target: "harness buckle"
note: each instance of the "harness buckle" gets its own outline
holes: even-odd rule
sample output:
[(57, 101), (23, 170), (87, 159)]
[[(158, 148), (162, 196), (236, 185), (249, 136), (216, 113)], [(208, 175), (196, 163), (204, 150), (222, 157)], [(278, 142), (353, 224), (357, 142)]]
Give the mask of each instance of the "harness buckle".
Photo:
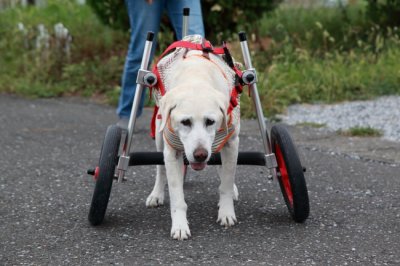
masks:
[(212, 53), (214, 49), (210, 42), (203, 40), (203, 42), (201, 44), (202, 51), (206, 53), (210, 53), (210, 52)]

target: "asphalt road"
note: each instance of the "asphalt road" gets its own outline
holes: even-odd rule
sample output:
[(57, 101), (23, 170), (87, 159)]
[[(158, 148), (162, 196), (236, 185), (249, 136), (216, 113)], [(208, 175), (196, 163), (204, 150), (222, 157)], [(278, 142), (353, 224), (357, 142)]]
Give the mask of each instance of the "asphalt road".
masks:
[[(96, 164), (105, 130), (108, 124), (115, 122), (114, 108), (79, 99), (65, 99), (31, 100), (0, 94), (0, 265), (154, 265), (158, 264), (193, 265), (400, 265), (400, 163), (395, 143), (341, 138), (308, 128), (291, 128), (307, 171), (306, 178), (309, 190), (311, 213), (305, 224), (296, 224), (290, 218), (276, 181), (266, 179), (267, 171), (262, 167), (239, 166), (237, 174), (239, 200), (236, 204), (237, 225), (226, 230), (216, 223), (218, 179), (215, 168), (209, 167), (202, 173), (190, 171), (185, 188), (192, 238), (187, 241), (174, 241), (169, 237), (171, 223), (168, 200), (166, 206), (156, 209), (146, 209), (145, 200), (152, 188), (155, 170), (152, 166), (130, 168), (127, 182), (120, 184), (115, 183), (103, 225), (96, 227), (89, 226), (87, 216), (94, 185), (92, 177), (85, 174), (86, 169)], [(261, 142), (255, 121), (242, 121), (241, 150), (260, 150)], [(153, 142), (148, 135), (150, 109), (138, 122), (138, 128), (133, 143), (136, 151), (154, 150)], [(392, 151), (367, 148), (357, 155), (355, 143), (373, 143), (379, 148), (386, 144)]]

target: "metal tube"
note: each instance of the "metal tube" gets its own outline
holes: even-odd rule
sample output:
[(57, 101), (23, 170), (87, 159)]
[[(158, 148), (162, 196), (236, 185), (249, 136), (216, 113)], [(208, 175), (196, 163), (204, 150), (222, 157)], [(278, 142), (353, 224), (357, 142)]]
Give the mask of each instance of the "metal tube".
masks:
[[(123, 179), (128, 166), (127, 161), (129, 161), (129, 153), (131, 146), (134, 127), (135, 127), (136, 119), (140, 102), (144, 88), (144, 86), (140, 84), (137, 84), (135, 94), (133, 101), (131, 113), (128, 125), (128, 131), (123, 148), (119, 161), (117, 168), (118, 170), (118, 182), (121, 182)], [(148, 70), (153, 41), (154, 36), (154, 32), (148, 32), (144, 50), (141, 64), (140, 69)]]
[(188, 35), (189, 16), (190, 14), (190, 8), (184, 8), (183, 11), (183, 15), (182, 32), (182, 39), (186, 36)]
[[(266, 130), (265, 118), (263, 112), (256, 84), (249, 85), (251, 96), (255, 107), (258, 120), (259, 127), (263, 143), (265, 152), (266, 155), (272, 153), (268, 133)], [(244, 61), (246, 69), (251, 69), (253, 68), (250, 56), (250, 54), (247, 42), (247, 38), (244, 32), (240, 32), (239, 35), (240, 43), (242, 51)]]
[[(140, 102), (144, 87), (143, 85), (137, 84), (134, 98), (129, 122), (128, 127), (128, 140), (127, 144), (126, 149), (129, 152), (131, 144), (134, 127), (136, 122), (136, 118)], [(141, 64), (141, 69), (148, 70), (151, 52), (153, 42), (153, 38), (152, 37), (149, 41), (149, 36), (146, 41)]]
[[(130, 155), (129, 166), (144, 165), (165, 165), (163, 154), (163, 152), (131, 152)], [(261, 152), (238, 152), (237, 165), (255, 165), (264, 166), (267, 164), (265, 154)], [(210, 160), (206, 163), (209, 165), (221, 165), (222, 163), (221, 157), (220, 153), (216, 153), (211, 155)], [(184, 164), (188, 165), (190, 163), (186, 160), (184, 160)], [(93, 172), (94, 175), (94, 169)]]

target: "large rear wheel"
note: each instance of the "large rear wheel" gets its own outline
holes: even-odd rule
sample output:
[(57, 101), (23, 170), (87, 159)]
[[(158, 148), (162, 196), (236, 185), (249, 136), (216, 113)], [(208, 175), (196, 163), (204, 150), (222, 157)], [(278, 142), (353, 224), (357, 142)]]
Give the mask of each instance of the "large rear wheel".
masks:
[(119, 127), (115, 125), (110, 125), (107, 129), (105, 137), (103, 143), (100, 156), (99, 165), (96, 169), (96, 176), (95, 174), (96, 183), (93, 195), (90, 209), (88, 219), (92, 225), (97, 225), (101, 224), (104, 218), (106, 211), (111, 191), (113, 181), (115, 173), (115, 169), (118, 162), (118, 152), (121, 139), (121, 135), (122, 131)]
[(308, 192), (302, 166), (294, 144), (286, 128), (281, 125), (274, 125), (271, 130), (271, 142), (272, 150), (275, 154), (278, 166), (276, 170), (277, 170), (278, 179), (285, 202), (294, 221), (301, 223), (307, 219), (309, 215), (309, 203)]

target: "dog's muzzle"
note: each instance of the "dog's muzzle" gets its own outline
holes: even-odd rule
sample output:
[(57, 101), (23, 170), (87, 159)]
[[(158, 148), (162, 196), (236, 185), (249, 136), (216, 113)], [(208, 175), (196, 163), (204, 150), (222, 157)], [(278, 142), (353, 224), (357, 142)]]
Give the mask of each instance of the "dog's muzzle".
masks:
[(206, 149), (202, 148), (197, 148), (193, 153), (193, 157), (195, 160), (195, 162), (191, 162), (190, 164), (193, 170), (199, 171), (204, 169), (207, 163), (206, 164), (206, 160), (208, 157), (208, 152)]

